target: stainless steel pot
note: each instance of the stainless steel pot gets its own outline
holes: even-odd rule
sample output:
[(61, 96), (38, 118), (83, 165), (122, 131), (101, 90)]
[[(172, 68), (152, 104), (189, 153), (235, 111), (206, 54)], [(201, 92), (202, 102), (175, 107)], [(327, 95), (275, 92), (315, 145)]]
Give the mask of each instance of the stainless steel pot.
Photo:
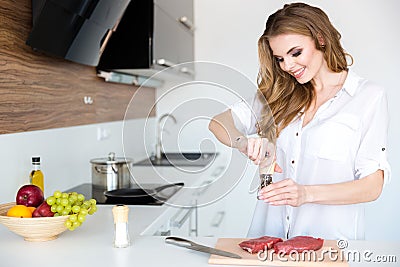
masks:
[(108, 158), (101, 158), (93, 159), (90, 161), (92, 165), (92, 185), (97, 188), (106, 190), (106, 191), (118, 189), (123, 188), (130, 188), (130, 176), (129, 166), (132, 162), (132, 159), (128, 158), (121, 158), (115, 157), (115, 153), (111, 152), (108, 156)]

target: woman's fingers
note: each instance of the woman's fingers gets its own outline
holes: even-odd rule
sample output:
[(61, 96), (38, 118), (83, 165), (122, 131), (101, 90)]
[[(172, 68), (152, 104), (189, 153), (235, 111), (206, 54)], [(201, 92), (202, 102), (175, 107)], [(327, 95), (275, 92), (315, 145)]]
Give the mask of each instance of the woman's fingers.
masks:
[(271, 184), (263, 188), (259, 193), (259, 198), (272, 205), (284, 205), (299, 206), (304, 204), (305, 194), (304, 188), (296, 183), (291, 179), (286, 179), (272, 184)]
[[(261, 138), (260, 145), (260, 150), (258, 156), (256, 160), (256, 164), (260, 164), (266, 157), (268, 158), (273, 154), (269, 151), (268, 150), (268, 143), (269, 145), (268, 139), (264, 138)], [(268, 156), (267, 154), (268, 151)]]
[[(247, 155), (254, 163), (258, 165), (262, 161), (265, 159), (266, 154), (268, 147), (268, 139), (264, 138), (249, 138), (248, 141), (247, 151)], [(269, 152), (273, 154), (273, 151)]]
[(261, 191), (261, 193), (267, 197), (279, 194), (283, 192), (288, 192), (288, 191), (290, 188), (290, 186), (294, 185), (294, 181), (291, 179), (284, 179), (284, 180), (268, 185), (270, 186), (264, 187)]
[(235, 140), (234, 146), (241, 152), (245, 154), (249, 159), (253, 161), (254, 164), (258, 165), (262, 164), (270, 166), (275, 158), (275, 145), (269, 142), (267, 138), (248, 138), (241, 136)]
[(274, 171), (280, 173), (284, 172), (283, 171), (281, 167), (276, 163), (275, 166)]
[(250, 144), (248, 144), (252, 146), (251, 153), (248, 154), (248, 157), (256, 163), (259, 158), (259, 156), (262, 144), (262, 140), (259, 138), (253, 138), (255, 139), (251, 139), (251, 143)]
[(255, 141), (254, 138), (249, 138), (247, 144), (247, 155), (251, 160), (251, 158), (253, 154), (254, 149), (254, 145)]
[(255, 145), (252, 157), (251, 159), (253, 160), (255, 164), (259, 164), (260, 162), (261, 153), (263, 144), (263, 140), (261, 138), (257, 138), (255, 141)]

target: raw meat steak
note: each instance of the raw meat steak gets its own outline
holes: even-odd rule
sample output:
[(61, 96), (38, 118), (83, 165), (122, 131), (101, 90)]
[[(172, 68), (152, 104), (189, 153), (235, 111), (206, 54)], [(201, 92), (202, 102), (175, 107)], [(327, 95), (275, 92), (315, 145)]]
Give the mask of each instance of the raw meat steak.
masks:
[(323, 246), (324, 240), (320, 238), (314, 238), (310, 236), (296, 236), (285, 241), (274, 244), (274, 249), (276, 253), (281, 254), (289, 254), (294, 251), (301, 252), (307, 250), (317, 250), (319, 249)]
[(262, 236), (262, 237), (246, 240), (240, 243), (239, 244), (240, 247), (245, 250), (252, 254), (257, 253), (260, 251), (264, 251), (266, 249), (264, 248), (271, 249), (277, 242), (282, 242), (281, 238), (266, 236)]

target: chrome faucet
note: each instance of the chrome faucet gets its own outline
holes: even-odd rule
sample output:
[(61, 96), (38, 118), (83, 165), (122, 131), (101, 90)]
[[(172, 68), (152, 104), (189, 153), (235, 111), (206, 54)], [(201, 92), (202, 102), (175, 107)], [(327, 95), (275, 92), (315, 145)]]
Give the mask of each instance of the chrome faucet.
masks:
[(175, 117), (171, 114), (166, 113), (159, 117), (157, 124), (157, 133), (156, 146), (155, 159), (161, 160), (162, 148), (162, 144), (161, 139), (162, 134), (161, 123), (164, 118), (170, 117), (174, 122), (175, 123), (177, 122)]

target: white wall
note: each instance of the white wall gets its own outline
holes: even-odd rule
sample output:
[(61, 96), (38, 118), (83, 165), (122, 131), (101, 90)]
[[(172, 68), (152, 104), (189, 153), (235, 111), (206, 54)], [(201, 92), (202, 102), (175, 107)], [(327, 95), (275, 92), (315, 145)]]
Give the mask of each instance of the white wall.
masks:
[[(91, 159), (107, 157), (109, 152), (115, 152), (117, 157), (123, 157), (124, 153), (135, 161), (142, 159), (146, 157), (145, 147), (142, 143), (145, 119), (138, 119), (125, 122), (125, 126), (132, 138), (124, 138), (125, 143), (122, 142), (123, 122), (114, 122), (56, 129), (20, 133), (16, 134), (0, 135), (0, 146), (1, 150), (0, 159), (1, 165), (0, 186), (0, 203), (15, 201), (15, 194), (20, 186), (29, 182), (29, 174), (31, 170), (31, 156), (40, 154), (45, 178), (45, 193), (46, 197), (57, 189), (64, 190), (85, 182), (91, 182)], [(99, 128), (108, 134), (106, 139), (99, 141), (97, 137)], [(149, 136), (147, 140), (154, 144), (154, 137)], [(148, 124), (154, 126), (154, 119), (149, 119)]]
[[(400, 234), (397, 230), (396, 210), (396, 204), (399, 200), (398, 193), (400, 186), (399, 176), (400, 168), (396, 163), (400, 156), (400, 147), (398, 138), (400, 130), (400, 109), (397, 103), (400, 98), (397, 77), (399, 69), (400, 55), (397, 47), (400, 42), (398, 27), (400, 20), (398, 13), (400, 2), (396, 0), (352, 0), (318, 1), (304, 1), (323, 8), (326, 12), (336, 27), (342, 34), (342, 39), (345, 49), (356, 59), (352, 69), (360, 75), (376, 81), (385, 86), (388, 92), (391, 121), (389, 133), (389, 142), (388, 149), (389, 159), (392, 166), (392, 180), (385, 188), (383, 194), (378, 201), (368, 204), (366, 212), (367, 222), (367, 239), (400, 240)], [(217, 62), (236, 69), (255, 82), (258, 69), (257, 48), (257, 40), (264, 28), (267, 16), (283, 6), (283, 4), (290, 1), (277, 0), (273, 1), (257, 0), (195, 0), (195, 11), (196, 39), (195, 44), (196, 60), (201, 60)], [(198, 134), (205, 135), (200, 128), (197, 128)], [(205, 96), (213, 97), (206, 92)]]

